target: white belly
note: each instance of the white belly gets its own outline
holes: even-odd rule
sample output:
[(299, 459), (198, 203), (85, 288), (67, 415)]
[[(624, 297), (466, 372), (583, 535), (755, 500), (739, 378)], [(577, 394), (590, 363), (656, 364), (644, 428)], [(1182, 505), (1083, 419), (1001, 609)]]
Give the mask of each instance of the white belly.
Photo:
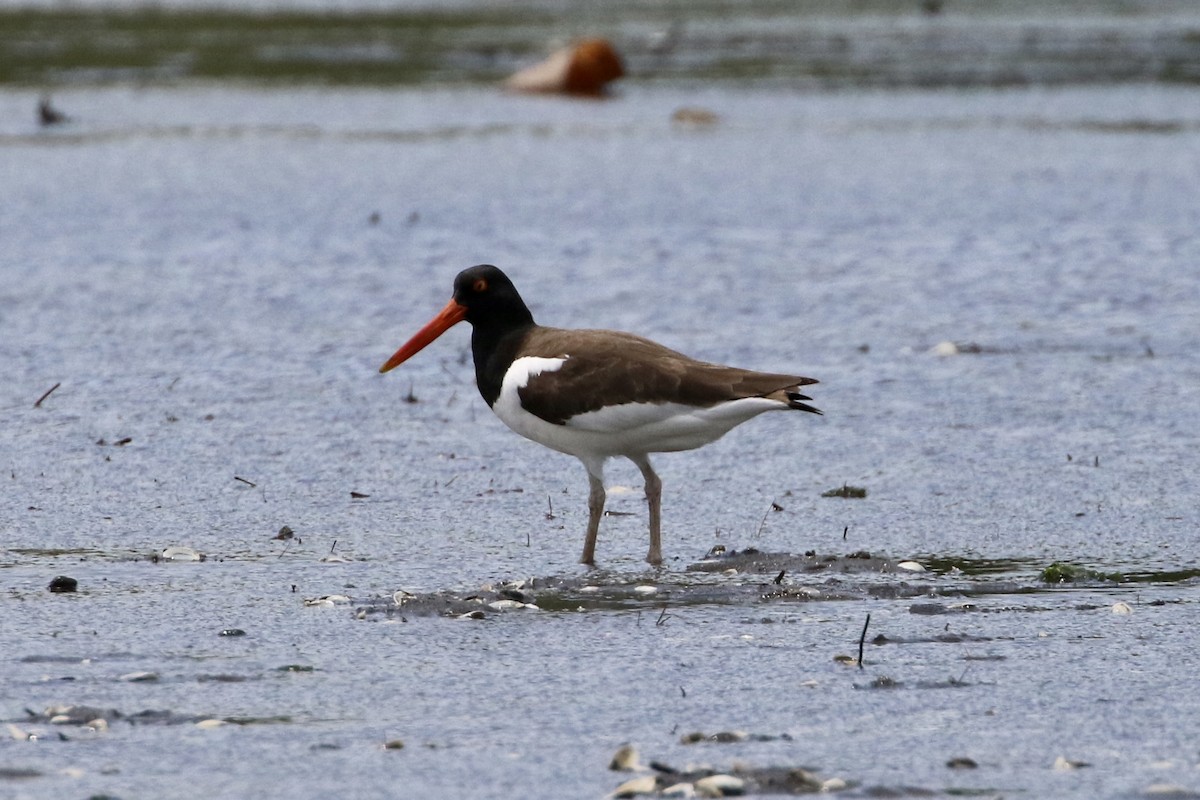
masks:
[(518, 434), (552, 449), (582, 458), (590, 458), (687, 450), (699, 447), (718, 439), (734, 427), (766, 411), (787, 409), (784, 403), (763, 398), (745, 398), (705, 408), (673, 403), (633, 403), (609, 407), (575, 416), (562, 425), (552, 424), (524, 410), (518, 392), (533, 377), (543, 372), (559, 370), (566, 358), (523, 357), (514, 361), (503, 380), (500, 394), (492, 409), (502, 421)]

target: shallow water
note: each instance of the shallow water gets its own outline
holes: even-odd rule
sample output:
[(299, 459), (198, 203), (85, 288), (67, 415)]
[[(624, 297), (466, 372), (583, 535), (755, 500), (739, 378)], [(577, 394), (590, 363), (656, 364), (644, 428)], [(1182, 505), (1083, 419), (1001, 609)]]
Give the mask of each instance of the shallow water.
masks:
[[(215, 796), (523, 796), (602, 797), (626, 778), (606, 766), (622, 742), (665, 764), (801, 766), (851, 783), (846, 793), (1135, 798), (1159, 783), (1199, 792), (1196, 697), (1186, 671), (1196, 645), (1199, 408), (1200, 110), (1194, 89), (1142, 86), (994, 91), (797, 93), (779, 90), (628, 86), (613, 102), (579, 103), (464, 90), (86, 89), (55, 95), (77, 120), (51, 132), (33, 127), (33, 92), (0, 92), (1, 360), (8, 378), (0, 388), (2, 717), (15, 726), (0, 744), (4, 796), (193, 797), (198, 783)], [(615, 515), (603, 520), (597, 574), (579, 568), (587, 481), (579, 464), (510, 435), (474, 390), (464, 327), (386, 377), (376, 367), (445, 301), (455, 272), (484, 260), (508, 270), (542, 323), (631, 329), (706, 359), (812, 375), (823, 416), (769, 415), (697, 453), (663, 456), (665, 569), (645, 568), (645, 514), (632, 465), (610, 468)], [(378, 611), (399, 588), (422, 599), (471, 596), (482, 584), (532, 577), (534, 596), (556, 580), (595, 585), (601, 602), (489, 613), (481, 620)], [(916, 559), (930, 571), (804, 572), (796, 560), (727, 574), (687, 571), (715, 545), (773, 553)], [(73, 704), (120, 711), (105, 731), (47, 721), (45, 708)], [(1054, 561), (1127, 576), (1048, 587), (1038, 574)], [(681, 735), (732, 730), (782, 738), (684, 746)], [(683, 105), (716, 112), (715, 126), (673, 125), (670, 114)], [(205, 552), (205, 562), (165, 563), (150, 557), (173, 545)], [(855, 655), (866, 614), (871, 614), (864, 670), (834, 660)], [(868, 489), (865, 500), (820, 497), (844, 483)], [(78, 594), (49, 594), (55, 575), (77, 578)], [(146, 709), (171, 712), (165, 720), (127, 720)], [(974, 758), (977, 770), (948, 770), (953, 757)], [(329, 594), (349, 601), (308, 607), (303, 601)], [(1057, 756), (1092, 766), (1054, 770)]]

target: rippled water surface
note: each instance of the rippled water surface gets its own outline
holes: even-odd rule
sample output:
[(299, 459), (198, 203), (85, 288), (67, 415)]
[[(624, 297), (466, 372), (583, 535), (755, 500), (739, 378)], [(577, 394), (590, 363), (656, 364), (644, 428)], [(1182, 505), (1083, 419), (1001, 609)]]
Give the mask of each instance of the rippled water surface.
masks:
[[(0, 795), (7, 797), (246, 797), (603, 797), (630, 776), (606, 768), (623, 742), (665, 765), (800, 767), (847, 782), (841, 796), (1137, 797), (1161, 787), (1200, 793), (1200, 708), (1188, 668), (1196, 652), (1200, 398), (1200, 102), (1188, 86), (814, 93), (755, 87), (698, 89), (632, 84), (607, 103), (512, 97), (488, 89), (77, 88), (54, 95), (75, 120), (48, 131), (35, 128), (33, 91), (0, 92), (0, 364), (0, 718)], [(583, 468), (508, 433), (475, 392), (465, 325), (386, 377), (376, 367), (443, 304), (457, 270), (482, 261), (505, 268), (544, 324), (633, 330), (705, 359), (811, 375), (822, 416), (769, 414), (699, 452), (663, 456), (665, 568), (645, 568), (645, 513), (636, 469), (615, 463), (594, 573), (576, 565), (586, 518)], [(685, 733), (754, 733), (744, 741), (683, 744)], [(715, 113), (713, 124), (671, 122), (681, 106)], [(163, 561), (168, 546), (203, 552), (203, 562)], [(503, 590), (542, 609), (492, 607)], [(1075, 581), (1047, 584), (1041, 571), (1058, 562)], [(868, 490), (862, 500), (821, 496), (846, 484)], [(716, 544), (760, 557), (705, 559)], [(79, 581), (75, 594), (47, 591), (59, 574)], [(475, 595), (483, 618), (458, 618)], [(868, 613), (863, 669), (854, 660)]]

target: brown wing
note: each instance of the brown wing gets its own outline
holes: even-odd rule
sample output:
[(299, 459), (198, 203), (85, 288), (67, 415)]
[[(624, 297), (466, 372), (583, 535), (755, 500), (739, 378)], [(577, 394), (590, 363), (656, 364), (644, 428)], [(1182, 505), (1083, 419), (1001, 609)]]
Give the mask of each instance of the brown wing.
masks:
[(770, 374), (702, 362), (638, 336), (619, 332), (539, 328), (525, 340), (518, 356), (567, 357), (561, 369), (536, 375), (519, 393), (524, 409), (549, 422), (561, 425), (574, 416), (605, 407), (630, 403), (679, 403), (704, 407), (731, 400), (757, 396), (775, 398), (797, 409), (821, 412), (799, 401), (811, 399), (795, 391), (801, 386), (818, 382), (814, 379), (794, 375)]

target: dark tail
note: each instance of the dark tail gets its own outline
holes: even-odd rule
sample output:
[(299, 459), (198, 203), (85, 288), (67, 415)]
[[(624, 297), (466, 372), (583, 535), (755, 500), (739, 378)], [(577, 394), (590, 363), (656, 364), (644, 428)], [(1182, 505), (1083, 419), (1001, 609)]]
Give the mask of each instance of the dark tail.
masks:
[(788, 400), (788, 404), (789, 408), (822, 415), (824, 413), (817, 408), (802, 401), (812, 401), (811, 397), (801, 394), (797, 391), (793, 390), (786, 390), (785, 393)]

